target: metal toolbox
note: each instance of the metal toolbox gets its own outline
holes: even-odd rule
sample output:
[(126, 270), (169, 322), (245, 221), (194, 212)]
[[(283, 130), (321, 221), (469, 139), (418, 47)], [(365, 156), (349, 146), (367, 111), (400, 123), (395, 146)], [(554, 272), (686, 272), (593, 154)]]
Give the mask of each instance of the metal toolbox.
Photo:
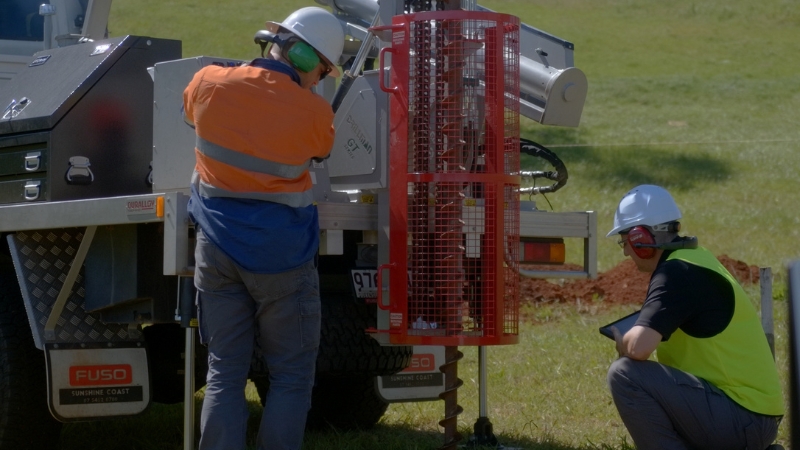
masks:
[(44, 51), (36, 54), (30, 64), (5, 85), (0, 93), (0, 133), (0, 204), (37, 201), (56, 201), (148, 193), (152, 191), (150, 175), (152, 157), (153, 83), (146, 70), (157, 62), (181, 57), (180, 41), (133, 36), (125, 36)]

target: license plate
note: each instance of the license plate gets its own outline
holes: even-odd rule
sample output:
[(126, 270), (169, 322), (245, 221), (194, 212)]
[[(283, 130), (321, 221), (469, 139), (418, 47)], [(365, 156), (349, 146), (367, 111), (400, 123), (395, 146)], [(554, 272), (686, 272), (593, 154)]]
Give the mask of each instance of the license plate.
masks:
[[(368, 302), (373, 302), (377, 301), (378, 293), (378, 269), (359, 268), (357, 269), (351, 269), (351, 284), (356, 298), (365, 300)], [(410, 287), (410, 271), (409, 271), (407, 280), (409, 289)]]
[(373, 300), (377, 299), (378, 293), (377, 281), (378, 273), (377, 269), (361, 269), (351, 269), (351, 282), (356, 298)]

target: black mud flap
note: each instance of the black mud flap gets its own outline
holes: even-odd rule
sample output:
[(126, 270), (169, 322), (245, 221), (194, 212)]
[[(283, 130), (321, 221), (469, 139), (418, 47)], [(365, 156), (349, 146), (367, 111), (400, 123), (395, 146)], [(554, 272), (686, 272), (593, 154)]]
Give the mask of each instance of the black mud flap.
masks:
[(149, 406), (151, 398), (150, 383), (146, 347), (141, 343), (114, 343), (112, 347), (99, 345), (77, 344), (45, 344), (45, 351), (48, 382), (48, 403), (50, 411), (55, 418), (63, 422), (90, 420), (112, 417), (136, 415), (142, 412)]

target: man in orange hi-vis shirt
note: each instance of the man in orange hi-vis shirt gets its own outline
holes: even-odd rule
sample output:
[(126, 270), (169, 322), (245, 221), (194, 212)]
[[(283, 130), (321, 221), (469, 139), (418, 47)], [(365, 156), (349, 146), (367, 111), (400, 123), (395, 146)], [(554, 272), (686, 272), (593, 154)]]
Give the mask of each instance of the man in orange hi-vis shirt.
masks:
[(338, 19), (324, 9), (309, 6), (293, 13), (281, 23), (266, 22), (274, 40), (267, 56), (238, 67), (207, 66), (197, 73), (184, 92), (185, 119), (196, 131), (196, 161), (189, 212), (197, 228), (195, 283), (201, 341), (208, 345), (209, 369), (201, 419), (200, 449), (244, 449), (248, 415), (244, 391), (256, 338), (270, 374), (270, 385), (258, 434), (258, 449), (300, 449), (310, 403), (320, 334), (321, 307), (315, 257), (319, 243), (318, 215), (312, 200), (312, 181), (308, 170), (310, 159), (327, 157), (334, 141), (333, 110), (323, 98), (309, 90), (328, 74), (340, 75), (336, 65), (343, 51), (344, 33)]

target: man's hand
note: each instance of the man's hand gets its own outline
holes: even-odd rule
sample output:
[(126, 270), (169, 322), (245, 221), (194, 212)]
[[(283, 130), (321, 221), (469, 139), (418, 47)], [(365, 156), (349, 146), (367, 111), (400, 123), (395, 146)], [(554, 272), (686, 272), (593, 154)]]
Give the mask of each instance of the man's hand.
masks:
[(641, 326), (635, 326), (623, 336), (616, 327), (611, 327), (616, 343), (616, 347), (619, 357), (625, 356), (637, 360), (647, 360), (661, 341), (662, 335), (656, 331), (650, 328)]
[(619, 330), (616, 327), (612, 326), (611, 329), (614, 339), (616, 343), (616, 348), (619, 357), (625, 356), (625, 351), (623, 341), (623, 336)]

